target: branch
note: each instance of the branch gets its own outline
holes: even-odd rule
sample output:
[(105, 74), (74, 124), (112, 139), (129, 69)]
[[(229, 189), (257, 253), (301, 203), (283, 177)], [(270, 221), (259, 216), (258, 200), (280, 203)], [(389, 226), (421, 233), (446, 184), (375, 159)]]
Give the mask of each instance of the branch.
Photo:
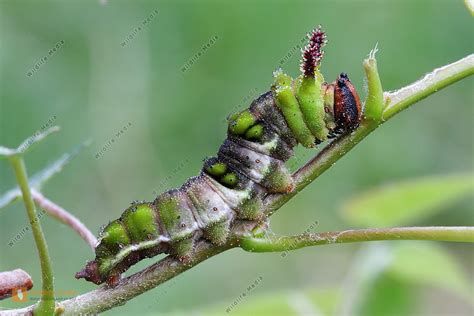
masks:
[(28, 290), (33, 287), (33, 283), (31, 278), (28, 273), (21, 269), (16, 269), (11, 271), (0, 272), (0, 300), (10, 297), (14, 294), (14, 291), (19, 289), (23, 291), (24, 290)]
[[(237, 246), (242, 235), (233, 229), (234, 238), (230, 239), (226, 244), (220, 247), (212, 246), (205, 241), (198, 242), (194, 257), (187, 266), (170, 257), (167, 257), (139, 272), (119, 281), (117, 285), (113, 287), (103, 286), (91, 292), (58, 303), (57, 312), (62, 312), (66, 315), (85, 313), (99, 313), (126, 302), (136, 296), (165, 282), (205, 260), (226, 250)], [(270, 194), (265, 199), (265, 213), (270, 215), (320, 175), (375, 129), (383, 123), (377, 121), (366, 119), (356, 131), (350, 135), (342, 136), (331, 143), (316, 156), (294, 174), (296, 185), (294, 192), (286, 194)], [(444, 88), (474, 73), (474, 54), (456, 62), (436, 70), (431, 74), (426, 76), (429, 80), (423, 79), (411, 85), (409, 91), (403, 88), (394, 92), (385, 94), (386, 107), (383, 118), (387, 120), (399, 112), (431, 94)], [(429, 235), (424, 227), (418, 232), (413, 228), (398, 228), (392, 230), (393, 239), (403, 229), (411, 229), (410, 234), (427, 237), (425, 239), (438, 240), (436, 236)], [(458, 233), (449, 230), (445, 230), (437, 236), (445, 235), (443, 240), (455, 240)], [(26, 313), (32, 310), (32, 306), (23, 309), (7, 311), (12, 314)], [(357, 238), (352, 235), (354, 231), (347, 231), (336, 239), (340, 241), (342, 237), (347, 238)], [(466, 240), (472, 241), (472, 231), (468, 229)], [(374, 234), (381, 230), (364, 230)], [(246, 227), (243, 231), (248, 232), (252, 228)]]
[(46, 242), (31, 194), (25, 166), (23, 158), (19, 153), (8, 157), (13, 167), (20, 188), (22, 193), (24, 202), (32, 229), (33, 234), (40, 260), (42, 279), (42, 292), (41, 299), (35, 311), (39, 314), (51, 315), (54, 310), (54, 294), (53, 275), (50, 256), (48, 251)]
[(97, 240), (93, 233), (77, 218), (73, 215), (61, 207), (45, 197), (41, 193), (34, 189), (31, 190), (32, 197), (38, 206), (45, 210), (48, 214), (71, 228), (79, 234), (89, 245), (94, 252)]
[(463, 242), (474, 243), (474, 227), (404, 227), (400, 228), (372, 229), (349, 230), (337, 232), (315, 233), (304, 234), (295, 236), (286, 236), (275, 238), (257, 238), (250, 236), (243, 237), (240, 242), (240, 247), (245, 250), (251, 252), (277, 252), (288, 251), (310, 246), (314, 246), (331, 244), (374, 241), (389, 240), (429, 240), (455, 242)]
[(384, 95), (387, 105), (382, 117), (387, 120), (408, 107), (447, 86), (469, 76), (474, 74), (474, 54), (471, 54), (460, 60), (445, 66), (436, 69), (421, 79), (407, 86), (392, 92), (386, 92)]

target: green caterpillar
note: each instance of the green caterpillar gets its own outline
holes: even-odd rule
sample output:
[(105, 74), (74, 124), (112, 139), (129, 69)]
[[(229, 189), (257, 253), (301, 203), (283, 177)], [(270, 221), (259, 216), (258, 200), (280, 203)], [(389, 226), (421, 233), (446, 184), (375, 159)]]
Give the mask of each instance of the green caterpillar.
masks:
[(189, 179), (179, 188), (162, 193), (152, 202), (135, 202), (116, 220), (109, 223), (100, 233), (95, 260), (88, 262), (85, 268), (76, 274), (76, 278), (83, 278), (97, 284), (105, 282), (112, 283), (132, 265), (145, 258), (154, 256), (160, 253), (167, 253), (185, 261), (192, 255), (195, 242), (203, 238), (218, 246), (227, 241), (231, 226), (236, 219), (259, 221), (266, 220), (261, 210), (264, 194), (292, 192), (294, 185), (292, 177), (284, 163), (293, 155), (293, 148), (299, 143), (308, 148), (314, 147), (319, 143), (343, 133), (348, 133), (357, 128), (361, 120), (361, 103), (358, 95), (346, 74), (342, 73), (335, 82), (329, 84), (325, 82), (319, 70), (326, 38), (325, 33), (318, 27), (308, 35), (309, 43), (302, 51), (301, 76), (294, 79), (279, 70), (274, 73), (275, 81), (270, 91), (255, 99), (248, 109), (229, 117), (228, 135), (218, 152), (217, 156), (206, 159), (201, 174)]

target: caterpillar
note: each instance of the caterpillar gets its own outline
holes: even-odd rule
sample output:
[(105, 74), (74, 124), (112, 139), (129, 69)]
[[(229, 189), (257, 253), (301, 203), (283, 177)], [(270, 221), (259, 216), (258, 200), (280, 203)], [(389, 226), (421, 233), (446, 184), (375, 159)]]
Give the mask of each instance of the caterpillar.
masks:
[(112, 284), (131, 266), (143, 259), (166, 253), (184, 261), (190, 258), (196, 241), (203, 238), (215, 245), (226, 243), (234, 220), (265, 221), (265, 216), (262, 212), (262, 201), (265, 194), (291, 192), (294, 187), (293, 178), (284, 163), (293, 155), (293, 149), (299, 144), (310, 149), (326, 140), (354, 130), (359, 126), (362, 114), (360, 98), (346, 73), (341, 73), (333, 83), (326, 83), (319, 69), (324, 53), (323, 48), (327, 41), (325, 33), (319, 26), (308, 34), (308, 44), (302, 50), (301, 75), (294, 80), (280, 69), (274, 72), (274, 83), (269, 91), (256, 98), (247, 109), (228, 117), (228, 128), (227, 137), (219, 149), (217, 156), (207, 158), (199, 175), (189, 179), (179, 188), (163, 192), (152, 202), (135, 202), (117, 219), (112, 221), (101, 230), (95, 252), (95, 259), (87, 263), (84, 269), (75, 276), (97, 284), (106, 282)]

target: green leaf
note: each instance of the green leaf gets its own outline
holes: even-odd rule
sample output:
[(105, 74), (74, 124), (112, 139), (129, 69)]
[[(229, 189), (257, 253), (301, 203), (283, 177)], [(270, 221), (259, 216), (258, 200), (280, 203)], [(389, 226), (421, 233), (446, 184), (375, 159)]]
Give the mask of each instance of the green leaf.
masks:
[(372, 283), (371, 286), (362, 298), (352, 315), (369, 316), (377, 316), (381, 315), (385, 316), (414, 315), (415, 310), (414, 309), (416, 301), (416, 294), (412, 286), (407, 282), (402, 281), (383, 273), (378, 276)]
[(392, 276), (404, 281), (422, 285), (435, 286), (452, 292), (466, 299), (472, 303), (471, 298), (471, 286), (469, 281), (469, 277), (446, 249), (434, 243), (422, 242), (405, 242), (397, 244), (393, 251), (393, 261), (388, 270)]
[[(41, 189), (42, 185), (46, 183), (53, 176), (58, 173), (76, 156), (86, 147), (90, 144), (90, 141), (87, 141), (75, 147), (71, 152), (64, 154), (58, 159), (40, 171), (33, 175), (30, 179), (30, 187), (39, 190)], [(21, 198), (21, 192), (18, 186), (6, 192), (0, 196), (0, 209), (12, 203)]]
[[(339, 292), (335, 289), (328, 289), (324, 290), (314, 290), (298, 291), (287, 293), (279, 293), (265, 294), (261, 295), (249, 293), (246, 296), (240, 295), (232, 299), (225, 303), (217, 304), (203, 310), (198, 311), (199, 314), (206, 315), (231, 315), (235, 316), (258, 315), (286, 315), (290, 316), (309, 315), (315, 315), (326, 316), (333, 315), (336, 308), (339, 297)], [(175, 313), (178, 315), (188, 315), (192, 313), (183, 311), (182, 313)]]
[[(337, 314), (348, 315), (363, 315), (363, 313), (373, 313), (379, 309), (378, 305), (370, 309), (370, 307), (378, 301), (372, 302), (374, 297), (385, 305), (391, 301), (385, 299), (384, 294), (385, 283), (379, 279), (384, 278), (385, 272), (393, 261), (392, 248), (386, 243), (372, 243), (361, 248), (356, 257), (351, 260), (351, 267), (345, 281), (342, 285), (341, 301), (338, 307)], [(378, 296), (373, 289), (378, 287), (381, 292)], [(402, 304), (401, 300), (393, 300), (398, 304)], [(404, 306), (399, 306), (399, 310), (405, 310)], [(393, 308), (387, 307), (387, 309), (393, 310)]]
[(414, 305), (418, 300), (417, 295), (423, 294), (424, 290), (417, 290), (416, 286), (437, 287), (449, 291), (468, 300), (471, 296), (469, 278), (446, 249), (437, 244), (429, 242), (402, 241), (370, 244), (362, 248), (357, 257), (352, 260), (353, 264), (345, 283), (342, 287), (341, 302), (339, 309), (339, 314), (369, 316), (374, 315), (411, 315), (415, 313)]
[(413, 223), (434, 214), (449, 204), (474, 192), (474, 176), (471, 172), (466, 174), (447, 175), (411, 180), (393, 184), (374, 189), (359, 195), (348, 201), (344, 204), (342, 208), (346, 217), (351, 223), (362, 226), (383, 227)]

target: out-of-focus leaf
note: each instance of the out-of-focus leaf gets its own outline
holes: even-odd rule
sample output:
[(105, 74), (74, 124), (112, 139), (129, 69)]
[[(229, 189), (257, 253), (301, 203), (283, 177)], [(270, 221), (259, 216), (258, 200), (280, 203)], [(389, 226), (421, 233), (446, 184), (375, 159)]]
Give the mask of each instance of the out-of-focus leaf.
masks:
[[(43, 184), (47, 182), (52, 176), (60, 172), (71, 160), (73, 158), (79, 154), (83, 148), (89, 145), (91, 141), (87, 141), (75, 147), (71, 152), (64, 154), (58, 159), (46, 167), (42, 170), (33, 175), (30, 179), (30, 187), (35, 189), (40, 190)], [(18, 186), (6, 192), (0, 196), (0, 209), (18, 200), (21, 196), (21, 192)]]
[(460, 175), (447, 175), (413, 180), (384, 186), (359, 195), (350, 200), (343, 205), (343, 211), (346, 216), (352, 223), (362, 226), (367, 226), (384, 227), (411, 223), (433, 214), (440, 210), (445, 206), (473, 192), (474, 190), (474, 173), (468, 173)]
[[(339, 292), (335, 289), (321, 290), (302, 291), (287, 293), (274, 293), (270, 295), (254, 295), (251, 293), (245, 296), (240, 296), (236, 298), (228, 304), (218, 304), (205, 310), (193, 312), (202, 315), (226, 315), (243, 316), (250, 315), (273, 316), (296, 316), (303, 315), (326, 316), (333, 315), (339, 296)], [(172, 314), (177, 315), (188, 315), (194, 313), (186, 312)]]
[(392, 276), (404, 281), (408, 282), (434, 286), (451, 291), (466, 299), (471, 302), (471, 287), (468, 276), (464, 274), (462, 268), (446, 250), (440, 246), (433, 243), (421, 242), (403, 242), (394, 247), (393, 252), (394, 259), (388, 270)]
[(367, 296), (372, 295), (372, 290), (378, 279), (382, 276), (393, 261), (391, 247), (385, 243), (372, 243), (362, 248), (356, 257), (352, 260), (352, 264), (348, 274), (342, 285), (342, 289), (340, 303), (337, 308), (335, 315), (348, 316), (357, 315), (362, 311), (367, 309), (363, 306), (369, 303)]
[(419, 286), (434, 286), (451, 292), (469, 301), (471, 295), (469, 278), (446, 250), (436, 244), (428, 242), (402, 241), (403, 242), (376, 243), (364, 247), (353, 261), (352, 269), (342, 287), (342, 292), (340, 296), (341, 303), (335, 314), (344, 316), (355, 315), (410, 315), (417, 312), (412, 309), (420, 290), (412, 290)]
[(387, 316), (410, 315), (414, 315), (416, 298), (413, 287), (407, 282), (402, 281), (384, 273), (382, 273), (372, 282), (371, 286), (362, 298), (361, 301), (352, 315), (369, 316), (377, 316), (382, 315)]
[(335, 315), (337, 305), (339, 304), (340, 296), (340, 291), (337, 289), (333, 289), (329, 289), (321, 290), (311, 290), (306, 292), (307, 297), (312, 301), (313, 305), (318, 307), (321, 315)]

